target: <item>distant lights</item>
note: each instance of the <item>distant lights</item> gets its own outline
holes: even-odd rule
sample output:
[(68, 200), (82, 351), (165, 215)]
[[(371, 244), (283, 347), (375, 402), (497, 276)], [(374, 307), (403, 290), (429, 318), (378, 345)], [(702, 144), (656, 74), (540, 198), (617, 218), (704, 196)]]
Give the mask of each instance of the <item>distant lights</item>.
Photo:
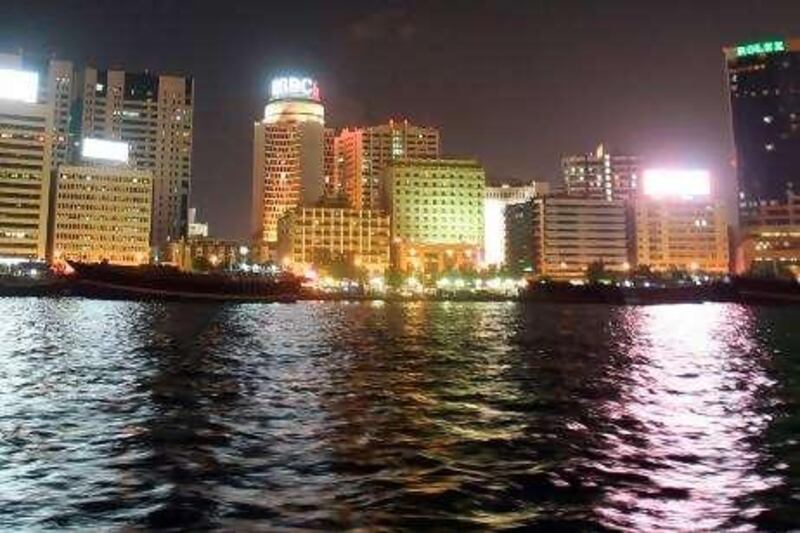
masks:
[(644, 170), (644, 194), (649, 197), (660, 198), (687, 198), (710, 195), (710, 175), (707, 170), (697, 169), (680, 169), (659, 168)]
[(288, 77), (281, 77), (275, 78), (271, 81), (270, 92), (271, 99), (302, 98), (316, 100), (320, 100), (319, 89), (316, 81), (308, 77), (298, 77), (290, 76)]
[(93, 138), (84, 138), (82, 144), (82, 149), (81, 154), (84, 159), (94, 159), (124, 163), (128, 163), (129, 153), (129, 147), (128, 143), (124, 142)]
[(20, 101), (27, 103), (36, 103), (39, 84), (38, 73), (31, 71), (25, 71), (13, 69), (0, 69), (0, 99)]

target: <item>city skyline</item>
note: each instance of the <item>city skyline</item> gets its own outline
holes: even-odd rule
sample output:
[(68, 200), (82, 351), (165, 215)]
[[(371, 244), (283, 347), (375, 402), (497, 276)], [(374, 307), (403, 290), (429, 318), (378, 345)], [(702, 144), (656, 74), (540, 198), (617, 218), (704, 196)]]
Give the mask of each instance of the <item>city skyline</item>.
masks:
[[(733, 150), (725, 91), (723, 46), (770, 36), (800, 34), (800, 6), (788, 1), (771, 1), (769, 11), (756, 1), (679, 3), (643, 7), (629, 1), (600, 6), (578, 1), (536, 6), (476, 2), (455, 11), (442, 2), (351, 3), (335, 12), (316, 2), (276, 7), (247, 2), (233, 3), (235, 13), (220, 20), (214, 16), (214, 4), (165, 2), (128, 9), (102, 2), (38, 3), (12, 1), (6, 9), (0, 40), (1, 50), (50, 54), (82, 64), (188, 74), (197, 80), (195, 115), (195, 169), (191, 202), (216, 235), (242, 237), (248, 234), (249, 217), (238, 206), (249, 204), (251, 129), (268, 98), (268, 82), (274, 74), (291, 70), (318, 78), (330, 125), (338, 128), (385, 123), (390, 117), (441, 128), (444, 154), (478, 158), (492, 181), (509, 178), (525, 181), (544, 178), (556, 183), (561, 156), (590, 151), (602, 141), (613, 150), (643, 154), (652, 164), (709, 168), (721, 185), (728, 205), (734, 198)], [(284, 28), (272, 21), (294, 17), (303, 23)], [(598, 80), (590, 97), (586, 97), (587, 80)], [(181, 40), (170, 37), (180, 28)]]

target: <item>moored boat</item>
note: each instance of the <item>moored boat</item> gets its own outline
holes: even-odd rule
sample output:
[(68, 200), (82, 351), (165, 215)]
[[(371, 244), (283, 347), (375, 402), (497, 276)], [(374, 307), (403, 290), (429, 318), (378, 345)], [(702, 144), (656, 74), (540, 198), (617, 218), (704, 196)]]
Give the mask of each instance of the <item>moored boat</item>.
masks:
[(199, 274), (182, 272), (173, 267), (161, 266), (122, 267), (103, 264), (71, 263), (76, 275), (73, 294), (90, 298), (109, 299), (175, 301), (240, 302), (293, 302), (297, 300), (301, 283), (299, 278), (286, 274), (271, 277), (242, 274)]

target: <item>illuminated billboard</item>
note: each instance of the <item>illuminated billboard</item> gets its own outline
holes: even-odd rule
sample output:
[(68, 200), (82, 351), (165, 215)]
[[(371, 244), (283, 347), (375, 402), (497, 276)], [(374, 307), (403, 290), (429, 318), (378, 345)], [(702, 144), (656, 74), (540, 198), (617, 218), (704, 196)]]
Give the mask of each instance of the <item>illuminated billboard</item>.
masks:
[(772, 41), (768, 41), (745, 44), (737, 46), (736, 49), (737, 57), (744, 57), (757, 55), (761, 55), (785, 52), (786, 50), (786, 43), (782, 40), (774, 40)]
[(660, 168), (645, 170), (643, 186), (645, 196), (660, 198), (688, 198), (709, 196), (711, 192), (710, 187), (710, 175), (707, 170), (697, 169), (681, 169)]
[(305, 77), (279, 77), (272, 80), (270, 88), (271, 99), (279, 99), (296, 98), (309, 99), (319, 101), (319, 90), (316, 81), (311, 78)]
[(96, 159), (114, 162), (127, 163), (129, 155), (129, 148), (128, 143), (123, 142), (92, 138), (83, 138), (81, 156), (86, 159)]
[(0, 99), (13, 100), (29, 103), (36, 103), (38, 91), (38, 73), (34, 72), (11, 69), (0, 69)]

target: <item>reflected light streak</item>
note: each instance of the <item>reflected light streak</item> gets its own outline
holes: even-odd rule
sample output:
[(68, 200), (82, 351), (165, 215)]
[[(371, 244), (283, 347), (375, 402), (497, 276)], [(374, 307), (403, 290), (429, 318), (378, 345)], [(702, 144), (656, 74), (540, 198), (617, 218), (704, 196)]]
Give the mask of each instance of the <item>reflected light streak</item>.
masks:
[[(629, 352), (632, 361), (630, 390), (626, 391), (615, 415), (635, 418), (646, 444), (640, 447), (611, 440), (609, 455), (614, 460), (600, 468), (616, 474), (637, 472), (636, 459), (646, 457), (653, 462), (647, 474), (654, 488), (644, 495), (641, 487), (634, 491), (622, 486), (611, 487), (607, 495), (610, 505), (597, 511), (610, 520), (613, 527), (632, 527), (638, 530), (673, 529), (709, 530), (724, 527), (726, 519), (743, 513), (736, 499), (776, 484), (778, 480), (758, 475), (757, 468), (761, 453), (749, 447), (746, 439), (765, 430), (770, 418), (756, 411), (757, 391), (774, 385), (758, 366), (758, 350), (746, 334), (753, 326), (752, 311), (742, 307), (706, 304), (702, 305), (667, 305), (631, 310), (625, 319), (633, 337)], [(745, 512), (751, 517), (763, 509), (753, 506)], [(665, 493), (686, 495), (682, 497), (664, 497)]]

